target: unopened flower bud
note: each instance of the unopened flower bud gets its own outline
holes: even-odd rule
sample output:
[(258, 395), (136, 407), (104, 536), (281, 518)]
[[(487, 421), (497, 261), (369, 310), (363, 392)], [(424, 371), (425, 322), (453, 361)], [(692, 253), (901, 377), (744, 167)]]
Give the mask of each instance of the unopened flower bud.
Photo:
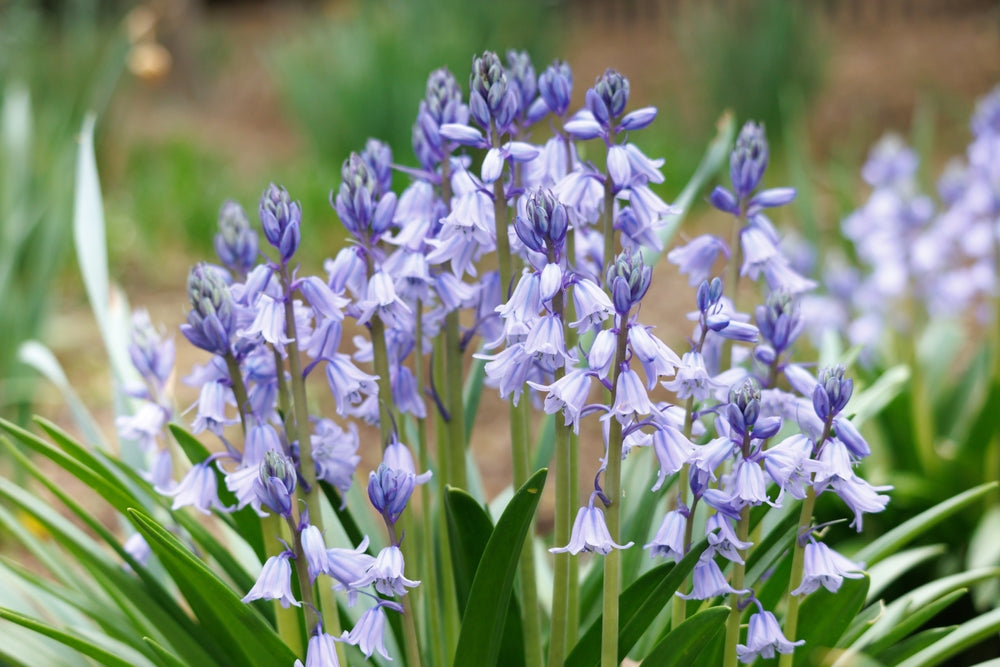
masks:
[(381, 462), (376, 472), (370, 473), (368, 488), (368, 495), (373, 505), (386, 519), (390, 524), (394, 524), (402, 513), (406, 506), (415, 486), (416, 478), (414, 473), (406, 470), (392, 468)]
[(645, 265), (642, 259), (641, 253), (625, 251), (617, 256), (613, 264), (609, 267), (606, 277), (606, 283), (611, 289), (613, 302), (618, 313), (623, 315), (640, 302), (648, 290), (651, 279), (651, 268)]
[(537, 80), (536, 73), (528, 53), (524, 51), (508, 50), (506, 54), (508, 79), (517, 98), (517, 115), (522, 116), (526, 113), (529, 106), (533, 101), (537, 92)]
[(733, 187), (738, 198), (745, 199), (758, 187), (767, 166), (769, 155), (768, 146), (763, 126), (751, 121), (746, 123), (740, 133), (730, 157), (730, 174)]
[(572, 87), (572, 72), (568, 64), (561, 60), (556, 60), (539, 76), (538, 83), (539, 91), (547, 106), (555, 115), (561, 117), (565, 115), (568, 110), (571, 99)]
[(216, 354), (224, 355), (229, 352), (234, 326), (233, 302), (228, 286), (218, 270), (204, 263), (200, 263), (190, 270), (187, 284), (188, 294), (192, 308), (188, 315), (186, 324), (181, 325), (181, 331), (195, 346)]
[(220, 211), (218, 223), (219, 230), (214, 239), (214, 243), (217, 254), (225, 266), (239, 275), (245, 275), (251, 270), (257, 261), (258, 251), (258, 241), (256, 232), (250, 227), (249, 221), (242, 207), (237, 203), (231, 200), (225, 202)]
[(292, 500), (296, 485), (296, 471), (293, 461), (276, 450), (268, 450), (265, 454), (263, 461), (260, 465), (257, 483), (255, 490), (261, 503), (268, 507), (279, 515), (287, 517), (291, 515)]
[(263, 193), (259, 205), (259, 214), (266, 239), (274, 247), (279, 251), (282, 262), (287, 263), (297, 250), (300, 239), (301, 207), (297, 202), (293, 202), (285, 189), (272, 183)]

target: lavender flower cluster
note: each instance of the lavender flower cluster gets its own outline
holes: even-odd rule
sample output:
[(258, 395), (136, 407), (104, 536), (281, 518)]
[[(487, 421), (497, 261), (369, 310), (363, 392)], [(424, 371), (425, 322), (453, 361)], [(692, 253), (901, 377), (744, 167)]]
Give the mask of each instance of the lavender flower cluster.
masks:
[[(187, 278), (191, 309), (181, 332), (212, 358), (184, 379), (200, 390), (192, 428), (217, 436), (222, 448), (175, 481), (162, 430), (173, 414), (165, 388), (173, 367), (173, 348), (142, 317), (136, 321), (131, 354), (147, 383), (144, 408), (118, 424), (122, 435), (143, 442), (150, 481), (180, 507), (281, 517), (258, 580), (243, 600), (275, 599), (285, 607), (307, 603), (316, 611), (305, 664), (337, 664), (337, 641), (358, 645), (366, 656), (385, 649), (386, 611), (403, 612), (408, 591), (421, 583), (407, 577), (399, 522), (417, 485), (428, 482), (431, 472), (420, 474), (397, 426), (403, 419), (429, 419), (427, 396), (445, 423), (453, 417), (439, 384), (423, 379), (424, 363), (459, 312), (470, 325), (459, 332), (460, 351), (479, 341), (487, 382), (517, 405), (527, 390), (533, 402), (578, 434), (583, 419), (599, 414), (606, 441), (591, 494), (577, 515), (568, 543), (550, 551), (608, 553), (632, 546), (608, 530), (603, 509), (623, 501), (613, 478), (620, 462), (650, 447), (660, 467), (654, 490), (671, 493), (671, 507), (647, 548), (653, 557), (679, 560), (690, 550), (696, 516), (703, 517), (710, 546), (700, 557), (687, 598), (705, 599), (733, 593), (759, 605), (739, 654), (743, 661), (793, 650), (774, 617), (740, 581), (727, 581), (716, 557), (741, 564), (752, 544), (746, 532), (749, 507), (811, 500), (829, 490), (845, 501), (860, 531), (863, 514), (882, 510), (889, 498), (855, 473), (869, 447), (844, 414), (854, 386), (841, 367), (822, 369), (816, 377), (791, 355), (805, 325), (799, 299), (817, 286), (794, 269), (766, 212), (793, 201), (791, 188), (759, 189), (770, 155), (762, 126), (746, 124), (731, 155), (731, 189), (715, 188), (710, 203), (734, 218), (737, 248), (714, 235), (703, 235), (667, 253), (697, 291), (690, 345), (679, 355), (639, 319), (653, 276), (640, 251), (665, 249), (658, 232), (673, 208), (654, 192), (664, 160), (648, 158), (631, 139), (657, 117), (654, 107), (629, 110), (629, 79), (609, 69), (585, 93), (585, 107), (570, 115), (573, 80), (569, 65), (558, 60), (537, 76), (526, 53), (485, 53), (473, 60), (467, 101), (455, 77), (445, 69), (432, 72), (412, 131), (417, 168), (396, 165), (389, 147), (373, 139), (346, 160), (331, 203), (352, 241), (325, 264), (326, 276), (301, 276), (294, 259), (301, 242), (303, 212), (285, 189), (270, 185), (257, 207), (266, 247), (238, 204), (229, 202), (221, 210), (216, 248), (220, 264), (198, 264)], [(358, 464), (359, 439), (352, 418), (381, 426), (382, 462), (369, 476), (368, 498), (385, 523), (389, 545), (372, 555), (366, 540), (350, 547), (327, 546), (317, 496), (320, 482), (346, 493)], [(862, 568), (822, 544), (811, 521), (801, 528), (797, 547), (804, 555), (804, 575), (791, 594), (836, 588)], [(316, 582), (370, 604), (354, 628), (339, 635), (326, 633), (332, 614), (305, 595)], [(733, 262), (730, 296), (740, 278), (764, 282), (767, 297), (750, 314), (738, 311), (716, 272), (720, 257)], [(309, 415), (305, 381), (322, 367), (339, 419)], [(581, 159), (577, 143), (597, 139), (603, 143), (604, 168)], [(356, 337), (349, 352), (342, 337), (347, 318), (368, 329), (371, 338)], [(410, 181), (398, 196), (391, 190), (394, 171), (406, 174)], [(305, 573), (302, 600), (292, 594), (293, 570)], [(658, 386), (673, 395), (674, 403), (654, 398)], [(530, 138), (548, 129), (552, 137), (537, 145)], [(220, 499), (219, 477), (235, 502)], [(591, 401), (599, 387), (611, 398)], [(242, 446), (231, 436), (241, 423)]]

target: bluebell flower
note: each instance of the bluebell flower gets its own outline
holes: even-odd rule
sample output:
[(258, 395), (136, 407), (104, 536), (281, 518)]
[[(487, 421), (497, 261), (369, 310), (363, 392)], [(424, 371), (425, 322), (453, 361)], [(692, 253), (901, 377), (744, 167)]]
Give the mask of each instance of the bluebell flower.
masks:
[(379, 180), (363, 157), (353, 152), (341, 167), (342, 182), (335, 198), (331, 195), (331, 204), (344, 225), (352, 235), (366, 245), (373, 245), (388, 231), (393, 219), (397, 200), (395, 194), (391, 192), (381, 193)]
[(329, 556), (321, 533), (317, 526), (309, 524), (300, 531), (300, 539), (303, 553), (308, 565), (308, 571), (311, 582), (315, 582), (318, 575), (329, 571)]
[(765, 610), (758, 604), (759, 612), (750, 616), (746, 645), (741, 644), (737, 645), (737, 654), (741, 662), (748, 664), (754, 661), (757, 657), (774, 658), (775, 652), (787, 654), (794, 651), (794, 647), (804, 644), (804, 639), (793, 642), (785, 638), (773, 613)]
[(638, 305), (648, 290), (651, 282), (651, 267), (647, 266), (642, 258), (642, 254), (637, 252), (632, 253), (624, 252), (619, 254), (609, 266), (605, 279), (605, 283), (612, 295), (612, 301), (617, 313), (624, 316), (633, 308)]
[(753, 546), (752, 542), (740, 540), (734, 531), (732, 519), (723, 513), (716, 512), (707, 520), (705, 530), (707, 539), (710, 547), (714, 552), (735, 563), (745, 563), (739, 551), (744, 551)]
[(536, 98), (537, 88), (537, 80), (536, 73), (529, 54), (525, 51), (518, 51), (511, 49), (506, 52), (507, 66), (506, 70), (510, 84), (517, 97), (517, 114), (520, 118), (525, 119), (532, 104)]
[(889, 497), (879, 492), (890, 491), (893, 487), (888, 485), (874, 486), (855, 474), (849, 478), (834, 477), (830, 480), (829, 484), (837, 495), (843, 500), (854, 513), (854, 518), (850, 525), (860, 532), (863, 527), (863, 513), (875, 513), (883, 511), (888, 503)]
[(353, 475), (361, 458), (357, 453), (360, 444), (357, 428), (353, 423), (349, 423), (346, 430), (330, 419), (320, 418), (314, 422), (314, 429), (312, 437), (313, 457), (317, 478), (326, 482), (345, 494), (353, 483)]
[(703, 400), (711, 395), (714, 391), (723, 386), (711, 377), (706, 368), (703, 355), (695, 351), (691, 351), (684, 354), (681, 358), (681, 363), (676, 372), (673, 380), (662, 382), (662, 386), (668, 390), (674, 392), (679, 400), (693, 396), (698, 400)]
[(408, 589), (419, 585), (421, 581), (410, 580), (404, 576), (404, 561), (402, 552), (397, 545), (391, 545), (382, 549), (361, 578), (350, 585), (355, 588), (362, 588), (372, 584), (379, 593), (386, 596), (401, 596), (406, 594)]
[(122, 547), (135, 561), (144, 566), (148, 563), (149, 559), (152, 554), (152, 550), (141, 533), (133, 533), (124, 543)]
[(254, 338), (259, 336), (284, 354), (284, 346), (293, 341), (285, 334), (285, 308), (284, 304), (261, 292), (253, 307), (256, 314), (253, 321), (248, 328), (237, 331), (237, 335), (247, 338)]
[(800, 501), (806, 497), (806, 486), (810, 483), (809, 476), (805, 469), (805, 462), (809, 460), (813, 449), (813, 443), (808, 437), (802, 434), (795, 434), (770, 447), (763, 453), (765, 470), (780, 490), (776, 503), (780, 504), (783, 494), (787, 492)]
[(575, 312), (579, 319), (569, 325), (582, 333), (600, 327), (606, 319), (614, 313), (614, 306), (605, 292), (594, 282), (587, 278), (579, 278), (573, 283), (572, 290)]
[(536, 390), (547, 393), (543, 405), (544, 411), (548, 414), (554, 414), (561, 411), (564, 415), (565, 425), (571, 425), (575, 433), (579, 433), (579, 427), (581, 412), (587, 401), (592, 384), (590, 371), (582, 369), (571, 369), (565, 375), (549, 384), (542, 384), (529, 380), (527, 384)]
[(115, 418), (115, 425), (120, 437), (137, 442), (144, 451), (149, 452), (155, 451), (157, 447), (157, 439), (171, 417), (170, 412), (157, 403), (150, 401), (144, 401), (133, 415), (123, 415)]
[(842, 411), (851, 397), (853, 390), (853, 381), (849, 378), (844, 378), (845, 368), (841, 365), (827, 367), (821, 370), (817, 384), (812, 393), (813, 406), (817, 416), (824, 420), (831, 419)]
[(863, 577), (863, 566), (845, 557), (821, 542), (811, 539), (804, 547), (804, 568), (800, 586), (790, 592), (791, 595), (807, 595), (823, 587), (833, 594), (838, 591), (845, 577), (855, 579)]
[(339, 582), (334, 586), (334, 590), (346, 590), (348, 595), (348, 605), (353, 606), (356, 602), (359, 589), (369, 584), (365, 583), (356, 586), (355, 582), (363, 582), (367, 572), (375, 562), (375, 558), (366, 553), (369, 542), (367, 535), (355, 549), (335, 547), (327, 550), (327, 569), (323, 572)]
[(712, 235), (705, 234), (697, 237), (683, 246), (676, 247), (667, 253), (667, 259), (678, 266), (680, 273), (688, 275), (689, 285), (694, 286), (701, 283), (710, 277), (714, 264), (720, 253), (727, 259), (731, 256), (728, 247), (722, 239)]
[(637, 373), (627, 366), (620, 370), (615, 388), (615, 401), (609, 414), (617, 416), (620, 421), (624, 421), (634, 415), (647, 415), (654, 411), (654, 407), (649, 399), (648, 395)]
[[(310, 636), (307, 647), (305, 667), (340, 667), (335, 644), (339, 640), (322, 631), (318, 626), (316, 631)], [(301, 660), (296, 660), (294, 667), (303, 667)]]
[(258, 258), (258, 241), (256, 232), (251, 229), (249, 221), (242, 207), (236, 201), (228, 200), (223, 205), (220, 210), (218, 223), (219, 231), (214, 238), (214, 245), (217, 255), (225, 266), (240, 277), (247, 275), (257, 262)]
[(285, 189), (272, 183), (262, 194), (259, 205), (259, 214), (265, 236), (268, 242), (279, 251), (280, 257), (283, 264), (287, 264), (296, 251), (300, 241), (301, 208), (298, 202), (293, 202)]
[(652, 541), (642, 548), (650, 550), (650, 557), (661, 557), (679, 562), (686, 553), (686, 546), (684, 540), (687, 518), (687, 514), (674, 509), (666, 514)]
[(465, 124), (468, 120), (468, 109), (462, 101), (462, 92), (455, 78), (447, 68), (440, 68), (429, 75), (424, 99), (420, 103), (417, 119), (413, 129), (413, 148), (422, 166), (432, 172), (436, 165), (441, 162), (448, 153), (448, 149), (440, 134), (440, 127), (445, 123)]
[(267, 452), (272, 451), (280, 452), (282, 448), (281, 441), (275, 428), (270, 423), (253, 423), (249, 427), (247, 432), (241, 465), (257, 467), (263, 462)]
[(368, 496), (373, 506), (385, 519), (390, 524), (395, 524), (407, 504), (415, 486), (415, 476), (403, 470), (397, 470), (389, 467), (385, 463), (381, 463), (376, 471), (370, 473), (368, 488)]
[(171, 509), (176, 510), (189, 505), (206, 515), (212, 514), (210, 509), (214, 508), (224, 512), (230, 509), (221, 503), (218, 497), (216, 473), (212, 468), (210, 458), (205, 461), (194, 465), (173, 490), (168, 493), (174, 497)]
[(581, 552), (596, 552), (606, 556), (612, 549), (625, 549), (633, 545), (632, 540), (624, 545), (614, 542), (606, 525), (603, 511), (593, 505), (593, 494), (588, 505), (580, 508), (574, 522), (569, 543), (563, 547), (553, 547), (548, 550), (553, 553), (569, 553), (575, 556)]
[(677, 592), (677, 596), (687, 600), (696, 599), (703, 600), (730, 594), (745, 594), (750, 591), (746, 589), (736, 590), (726, 580), (719, 566), (714, 559), (714, 553), (713, 549), (708, 549), (700, 557), (693, 570), (692, 581), (692, 591), (687, 594)]
[(647, 389), (652, 390), (661, 377), (674, 375), (677, 369), (682, 363), (680, 357), (656, 336), (650, 333), (649, 328), (636, 324), (631, 324), (628, 330), (628, 342), (634, 356), (640, 361), (647, 379)]
[(341, 639), (346, 642), (359, 648), (366, 658), (370, 658), (376, 650), (387, 660), (391, 660), (385, 644), (386, 617), (384, 607), (388, 606), (400, 611), (394, 603), (387, 601), (379, 601), (363, 613), (349, 633), (345, 631)]
[(472, 118), (485, 130), (489, 130), (493, 121), (499, 135), (507, 132), (515, 118), (518, 110), (518, 94), (510, 84), (506, 71), (497, 55), (489, 50), (474, 58), (470, 78), (470, 98), (469, 107)]
[(696, 447), (680, 430), (670, 425), (663, 424), (658, 426), (652, 435), (652, 444), (659, 466), (657, 480), (651, 490), (656, 491), (660, 489), (669, 476), (677, 473), (683, 466), (694, 452)]
[(378, 393), (377, 377), (363, 372), (354, 365), (348, 355), (339, 353), (328, 360), (326, 371), (328, 383), (337, 405), (337, 413), (342, 416), (351, 414), (365, 398)]
[(716, 480), (715, 470), (725, 461), (730, 458), (734, 450), (734, 444), (729, 437), (717, 437), (703, 445), (697, 445), (688, 462), (693, 469), (698, 469), (706, 473), (712, 480)]
[(365, 147), (360, 154), (361, 159), (365, 162), (374, 178), (375, 186), (373, 194), (376, 198), (380, 198), (391, 191), (392, 169), (392, 152), (390, 146), (376, 139), (370, 138), (366, 142)]
[(256, 582), (249, 592), (242, 598), (242, 602), (246, 603), (259, 599), (277, 599), (286, 610), (290, 605), (301, 606), (300, 602), (294, 599), (291, 589), (291, 567), (290, 560), (293, 556), (292, 552), (286, 550), (280, 554), (267, 559)]

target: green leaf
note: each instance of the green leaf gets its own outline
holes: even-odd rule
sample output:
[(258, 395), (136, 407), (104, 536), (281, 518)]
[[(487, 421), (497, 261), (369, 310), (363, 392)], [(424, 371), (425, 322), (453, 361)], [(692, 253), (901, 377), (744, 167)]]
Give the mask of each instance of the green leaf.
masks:
[(500, 651), (503, 628), (503, 619), (507, 612), (520, 554), (539, 500), (548, 470), (544, 468), (539, 470), (517, 491), (498, 521), (484, 552), (472, 584), (468, 600), (467, 611), (463, 619), (454, 663), (454, 667), (483, 667), (496, 664)]
[(143, 641), (147, 643), (154, 652), (158, 658), (160, 663), (165, 667), (187, 667), (187, 664), (150, 637), (143, 637)]
[[(463, 490), (447, 486), (444, 498), (457, 599), (460, 616), (464, 616), (475, 575), (494, 529), (491, 519), (484, 508), (469, 494)], [(514, 666), (524, 663), (523, 633), (519, 606), (516, 599), (512, 596), (506, 615), (498, 660), (498, 664)]]
[(469, 595), (476, 572), (493, 530), (493, 525), (489, 516), (482, 506), (469, 494), (463, 490), (448, 486), (445, 490), (444, 498), (457, 599), (460, 616), (464, 614)]
[(948, 548), (943, 545), (933, 545), (931, 546), (918, 547), (891, 555), (868, 569), (871, 583), (868, 594), (868, 602), (877, 599), (881, 592), (900, 577), (913, 568), (920, 564), (943, 554)]
[(909, 667), (931, 667), (939, 662), (916, 658), (917, 654), (921, 653), (928, 647), (933, 647), (939, 642), (946, 640), (957, 630), (956, 626), (948, 626), (927, 629), (893, 646), (877, 657), (886, 664), (901, 667), (905, 665)]
[(644, 663), (661, 667), (688, 667), (723, 630), (730, 610), (728, 606), (716, 606), (701, 611), (687, 619), (660, 641), (644, 659)]
[(121, 659), (116, 653), (101, 647), (85, 639), (77, 634), (57, 629), (44, 623), (6, 608), (0, 607), (0, 617), (51, 638), (109, 667), (135, 667), (137, 654), (128, 660)]
[(869, 585), (869, 579), (866, 575), (858, 579), (844, 579), (838, 593), (831, 593), (822, 587), (808, 596), (801, 605), (799, 612), (799, 636), (788, 639), (792, 640), (805, 639), (805, 645), (796, 649), (793, 662), (797, 667), (802, 665), (823, 664), (822, 656), (837, 645), (842, 635), (863, 606)]
[(228, 654), (230, 662), (251, 665), (292, 664), (296, 657), (254, 607), (245, 603), (219, 578), (181, 544), (179, 540), (146, 514), (137, 510), (128, 510), (135, 524), (182, 592), (195, 614)]
[(866, 563), (871, 566), (895, 552), (905, 544), (962, 509), (980, 499), (1000, 486), (999, 482), (990, 482), (970, 489), (940, 503), (903, 523), (871, 542), (854, 555), (854, 559)]
[(864, 421), (878, 414), (903, 391), (909, 381), (911, 373), (909, 367), (905, 365), (898, 365), (883, 372), (873, 384), (852, 397), (845, 409), (845, 415), (852, 416), (851, 420), (855, 427), (860, 428)]
[[(694, 567), (707, 545), (707, 540), (702, 540), (678, 564), (666, 563), (654, 568), (634, 581), (619, 597), (619, 660), (623, 659), (660, 613), (665, 610), (669, 613), (669, 608), (675, 592)], [(603, 614), (595, 620), (581, 637), (564, 662), (566, 667), (587, 667), (599, 665)]]
[[(866, 642), (864, 634), (859, 641), (852, 643), (851, 648), (863, 649), (867, 652), (877, 656), (884, 651), (902, 640), (912, 632), (918, 629), (944, 609), (951, 605), (966, 594), (966, 589), (958, 589), (925, 606), (918, 606), (911, 604), (900, 607), (904, 612), (900, 614), (893, 613), (897, 610), (890, 607), (882, 618), (865, 634), (878, 639), (870, 643)], [(885, 622), (891, 618), (896, 622)]]

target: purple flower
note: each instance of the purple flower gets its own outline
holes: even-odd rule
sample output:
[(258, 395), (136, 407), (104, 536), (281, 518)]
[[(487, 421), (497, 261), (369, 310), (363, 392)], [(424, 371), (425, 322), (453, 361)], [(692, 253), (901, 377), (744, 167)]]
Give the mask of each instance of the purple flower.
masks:
[(172, 506), (173, 510), (190, 505), (203, 514), (209, 515), (213, 507), (225, 512), (230, 509), (222, 504), (218, 498), (216, 472), (210, 467), (211, 461), (207, 458), (205, 462), (194, 465), (175, 488), (168, 495), (175, 497)]
[(667, 255), (667, 260), (679, 266), (681, 274), (688, 274), (689, 285), (694, 286), (708, 279), (717, 258), (720, 252), (728, 259), (730, 255), (729, 249), (723, 240), (711, 235), (706, 234), (697, 237), (685, 245), (672, 249)]
[(285, 309), (284, 304), (261, 292), (254, 306), (255, 318), (248, 328), (237, 332), (239, 336), (252, 339), (259, 335), (267, 342), (283, 352), (284, 346), (293, 340), (285, 335)]
[(730, 156), (730, 176), (733, 187), (738, 198), (744, 201), (757, 188), (767, 167), (769, 155), (768, 146), (763, 126), (751, 121), (745, 124), (736, 140), (736, 144)]
[(355, 470), (361, 458), (357, 453), (360, 444), (356, 426), (351, 422), (346, 431), (333, 420), (322, 418), (315, 422), (314, 432), (312, 437), (313, 459), (316, 469), (317, 478), (331, 484), (343, 494), (351, 487)]
[(301, 606), (300, 602), (294, 599), (291, 589), (291, 566), (289, 560), (293, 555), (290, 551), (285, 551), (280, 554), (267, 559), (255, 584), (241, 601), (246, 603), (259, 599), (277, 599), (286, 610), (290, 605)]
[(572, 74), (570, 66), (564, 61), (556, 60), (538, 77), (538, 86), (541, 97), (551, 112), (559, 117), (565, 116), (571, 100), (572, 84)]
[(747, 664), (752, 662), (759, 656), (772, 659), (775, 655), (775, 651), (786, 654), (794, 651), (794, 647), (804, 644), (804, 639), (792, 642), (785, 638), (773, 613), (763, 610), (758, 602), (759, 612), (750, 616), (746, 645), (737, 644), (737, 653), (740, 661)]
[(397, 470), (389, 467), (384, 463), (380, 463), (376, 472), (370, 473), (368, 488), (368, 496), (374, 507), (385, 519), (390, 524), (395, 524), (407, 504), (415, 486), (415, 476), (403, 470)]
[(393, 603), (386, 601), (381, 601), (365, 611), (349, 633), (345, 631), (342, 637), (343, 641), (356, 646), (364, 653), (366, 658), (370, 658), (376, 649), (386, 659), (391, 660), (385, 645), (386, 616), (384, 610), (384, 606), (396, 607)]
[(220, 211), (218, 223), (219, 230), (214, 239), (214, 244), (216, 252), (223, 264), (238, 276), (245, 276), (256, 264), (258, 257), (258, 243), (257, 234), (250, 227), (249, 221), (242, 207), (236, 202), (229, 200), (224, 203)]
[(151, 384), (159, 390), (166, 384), (173, 370), (175, 355), (175, 346), (172, 338), (163, 339), (161, 332), (152, 326), (148, 312), (143, 309), (137, 309), (132, 313), (129, 351), (130, 359), (145, 381)]
[(580, 414), (587, 401), (591, 386), (590, 372), (583, 369), (572, 369), (564, 376), (548, 385), (541, 384), (528, 380), (528, 385), (537, 390), (547, 393), (544, 403), (544, 411), (548, 414), (553, 414), (562, 410), (565, 420), (565, 425), (572, 425), (575, 433), (579, 433)]
[(653, 540), (648, 544), (644, 545), (643, 549), (650, 549), (650, 556), (655, 557), (659, 556), (677, 562), (685, 555), (686, 551), (684, 537), (687, 519), (686, 514), (674, 509), (666, 514)]
[(376, 591), (385, 596), (401, 596), (407, 594), (407, 588), (417, 587), (421, 582), (407, 579), (404, 575), (404, 562), (403, 555), (398, 546), (392, 545), (382, 549), (362, 577), (350, 585), (355, 588), (362, 588), (373, 583)]
[(712, 549), (708, 549), (702, 554), (694, 568), (692, 590), (690, 594), (676, 593), (679, 597), (690, 600), (695, 599), (703, 600), (730, 594), (744, 594), (750, 591), (746, 589), (737, 590), (730, 586), (718, 565), (713, 558), (714, 553)]
[(641, 363), (647, 379), (647, 389), (653, 390), (661, 376), (671, 376), (682, 363), (680, 358), (664, 343), (658, 338), (650, 333), (648, 328), (637, 324), (629, 325), (628, 339), (631, 350)]
[(829, 483), (835, 492), (848, 506), (854, 513), (854, 518), (850, 525), (856, 527), (858, 533), (863, 529), (863, 513), (875, 513), (883, 511), (888, 503), (889, 497), (878, 492), (893, 490), (891, 486), (873, 486), (858, 476), (854, 475), (847, 479), (834, 477)]
[(292, 459), (275, 450), (268, 450), (265, 455), (259, 467), (258, 478), (255, 490), (258, 498), (261, 503), (283, 517), (290, 517), (293, 503), (293, 496), (296, 485), (296, 474), (295, 465)]
[(518, 111), (518, 94), (510, 84), (507, 74), (498, 56), (489, 50), (474, 58), (470, 78), (470, 99), (469, 106), (472, 117), (484, 130), (489, 130), (491, 121), (495, 124), (499, 134), (508, 131)]
[(688, 460), (695, 450), (696, 446), (678, 429), (668, 425), (662, 425), (652, 433), (652, 440), (654, 451), (660, 466), (656, 482), (651, 491), (656, 491), (660, 489), (668, 477), (678, 472)]
[(187, 322), (180, 326), (181, 331), (189, 341), (197, 347), (216, 354), (225, 355), (230, 352), (230, 342), (234, 332), (235, 320), (233, 302), (226, 282), (218, 270), (206, 264), (201, 263), (192, 268), (189, 274), (187, 285), (188, 294), (192, 307), (187, 316)]
[[(316, 631), (310, 638), (307, 645), (306, 662), (304, 667), (340, 667), (335, 644), (338, 640), (325, 632), (321, 632), (318, 625)], [(302, 662), (297, 659), (293, 667), (302, 667)]]
[(804, 547), (804, 570), (800, 586), (789, 593), (793, 595), (807, 595), (817, 590), (822, 586), (832, 593), (836, 593), (842, 584), (844, 577), (855, 579), (863, 577), (862, 570), (863, 566), (843, 556), (821, 542), (811, 541)]
[(613, 549), (624, 549), (632, 546), (633, 542), (631, 541), (624, 545), (614, 542), (606, 525), (604, 515), (600, 508), (594, 507), (592, 495), (588, 506), (580, 508), (574, 522), (569, 543), (564, 547), (553, 547), (548, 550), (553, 553), (569, 553), (577, 556), (581, 551), (596, 552), (606, 556)]
[(302, 549), (308, 565), (308, 570), (311, 582), (315, 582), (318, 575), (329, 571), (329, 556), (322, 535), (317, 527), (313, 525), (308, 525), (300, 532), (300, 538)]
[(611, 414), (618, 416), (619, 420), (630, 417), (636, 414), (641, 415), (650, 414), (654, 408), (638, 375), (627, 366), (620, 371), (617, 381), (614, 394), (615, 398)]
[(699, 400), (704, 400), (715, 390), (721, 387), (721, 384), (715, 381), (708, 374), (702, 354), (695, 351), (684, 353), (681, 359), (681, 363), (676, 372), (674, 379), (668, 382), (663, 382), (662, 386), (676, 394), (678, 399), (684, 399), (692, 395)]
[(728, 560), (738, 563), (745, 563), (739, 552), (744, 551), (753, 546), (752, 542), (739, 540), (732, 525), (732, 520), (724, 514), (717, 512), (707, 519), (705, 531), (711, 549)]
[(375, 562), (375, 558), (366, 553), (369, 542), (367, 535), (355, 549), (337, 548), (331, 548), (327, 550), (327, 568), (324, 572), (339, 583), (334, 587), (336, 591), (342, 589), (348, 591), (348, 603), (351, 607), (356, 601), (359, 586), (355, 586), (354, 583), (363, 580), (368, 570)]
[(573, 283), (573, 295), (575, 311), (579, 318), (576, 322), (571, 322), (571, 326), (581, 332), (600, 326), (614, 311), (614, 307), (609, 297), (597, 284), (586, 278), (582, 278)]
[(283, 188), (272, 183), (262, 194), (259, 205), (259, 214), (266, 239), (274, 248), (278, 249), (282, 263), (286, 265), (296, 251), (300, 241), (301, 208), (298, 202), (292, 202), (288, 192)]

